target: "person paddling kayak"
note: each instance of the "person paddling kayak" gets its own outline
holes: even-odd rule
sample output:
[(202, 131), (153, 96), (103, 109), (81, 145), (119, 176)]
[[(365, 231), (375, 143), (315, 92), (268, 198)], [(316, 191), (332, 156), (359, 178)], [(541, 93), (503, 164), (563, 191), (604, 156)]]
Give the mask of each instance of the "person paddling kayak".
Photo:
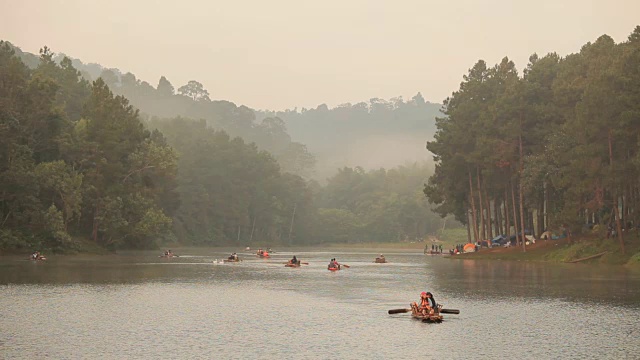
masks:
[(340, 269), (340, 265), (335, 258), (332, 258), (330, 261), (329, 266), (328, 264), (328, 269), (335, 269), (339, 270)]

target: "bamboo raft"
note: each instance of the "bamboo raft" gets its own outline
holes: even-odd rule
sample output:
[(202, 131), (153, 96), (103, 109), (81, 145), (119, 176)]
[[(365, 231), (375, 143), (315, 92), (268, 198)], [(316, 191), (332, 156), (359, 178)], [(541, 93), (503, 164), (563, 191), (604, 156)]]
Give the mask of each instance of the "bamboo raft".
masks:
[(413, 304), (411, 309), (412, 315), (414, 319), (420, 320), (425, 323), (441, 323), (443, 320), (443, 316), (439, 313), (437, 308), (435, 313), (431, 315), (427, 314), (428, 315), (424, 315), (420, 312), (418, 310)]
[(443, 316), (438, 313), (436, 313), (432, 315), (424, 315), (420, 313), (416, 312), (412, 312), (412, 317), (425, 323), (441, 323), (443, 320)]

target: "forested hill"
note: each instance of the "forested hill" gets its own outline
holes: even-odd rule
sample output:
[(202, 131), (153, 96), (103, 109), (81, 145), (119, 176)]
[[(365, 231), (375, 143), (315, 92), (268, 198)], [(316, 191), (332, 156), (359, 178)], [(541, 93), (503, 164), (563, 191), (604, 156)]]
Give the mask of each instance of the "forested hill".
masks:
[[(421, 193), (421, 187), (434, 168), (423, 164), (367, 171), (359, 167), (342, 167), (324, 186), (283, 170), (271, 154), (244, 140), (209, 126), (208, 121), (179, 117), (168, 119), (143, 119), (125, 96), (114, 94), (103, 77), (89, 83), (66, 56), (57, 62), (53, 53), (45, 47), (37, 61), (16, 54), (15, 48), (0, 41), (0, 250), (70, 252), (96, 245), (112, 249), (131, 248), (150, 248), (166, 242), (205, 245), (293, 245), (344, 242), (418, 240), (437, 230), (440, 220)], [(282, 120), (271, 118), (260, 123), (263, 134), (282, 134)], [(253, 112), (248, 109), (242, 116), (252, 117)], [(196, 99), (193, 104), (210, 102)]]
[[(267, 150), (273, 155), (284, 170), (323, 182), (343, 166), (361, 166), (366, 169), (387, 168), (416, 161), (431, 161), (431, 156), (425, 149), (425, 142), (433, 137), (435, 130), (435, 117), (439, 115), (441, 105), (428, 102), (419, 93), (405, 102), (401, 97), (386, 100), (375, 98), (355, 104), (345, 104), (332, 108), (323, 104), (314, 109), (275, 111), (255, 110), (223, 100), (210, 100), (225, 94), (211, 93), (195, 80), (177, 88), (163, 75), (155, 86), (133, 74), (116, 69), (109, 69), (94, 63), (86, 64), (69, 56), (72, 64), (86, 80), (91, 81), (101, 77), (115, 94), (124, 96), (145, 115), (165, 119), (179, 116), (194, 119), (205, 119), (208, 125), (216, 129), (223, 130), (232, 136), (240, 136), (247, 142), (255, 142), (259, 149)], [(32, 70), (39, 65), (39, 57), (15, 48), (16, 54)], [(59, 63), (64, 58), (65, 54), (57, 54), (53, 60)]]
[[(259, 149), (268, 151), (274, 156), (283, 170), (309, 178), (314, 174), (316, 159), (307, 149), (304, 144), (292, 140), (283, 121), (277, 118), (270, 118), (257, 120), (253, 109), (224, 100), (211, 100), (209, 91), (196, 81), (192, 81), (176, 89), (163, 75), (154, 87), (148, 82), (136, 78), (134, 74), (104, 67), (96, 63), (86, 64), (78, 59), (74, 59), (63, 54), (53, 54), (53, 61), (59, 64), (64, 58), (68, 58), (74, 68), (78, 70), (82, 78), (90, 82), (101, 78), (114, 94), (123, 96), (147, 118), (157, 120), (166, 120), (178, 117), (205, 120), (209, 127), (224, 131), (232, 137), (238, 136), (248, 143), (254, 142)], [(10, 44), (18, 57), (32, 70), (41, 64), (39, 56), (25, 52)]]
[(431, 161), (431, 155), (424, 149), (426, 141), (432, 139), (435, 129), (435, 118), (440, 115), (441, 104), (428, 103), (419, 93), (406, 102), (401, 96), (387, 100), (376, 98), (354, 104), (343, 104), (331, 109), (325, 103), (313, 109), (298, 109), (275, 112), (271, 111), (257, 111), (258, 119), (278, 117), (284, 121), (292, 138), (305, 144), (312, 153), (316, 155), (318, 163), (316, 167), (318, 174), (331, 174), (334, 169), (347, 165), (352, 166), (360, 165), (366, 168), (391, 167), (410, 161)]

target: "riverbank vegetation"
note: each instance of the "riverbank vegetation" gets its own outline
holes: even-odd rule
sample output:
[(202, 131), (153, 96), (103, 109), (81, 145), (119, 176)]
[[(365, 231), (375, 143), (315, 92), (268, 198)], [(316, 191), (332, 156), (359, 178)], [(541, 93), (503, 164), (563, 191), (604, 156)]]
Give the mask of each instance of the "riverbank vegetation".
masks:
[(438, 119), (435, 139), (426, 146), (435, 156), (436, 168), (424, 190), (427, 197), (438, 205), (437, 211), (444, 215), (451, 214), (467, 226), (467, 239), (471, 242), (490, 240), (497, 235), (516, 236), (521, 250), (528, 250), (522, 234), (532, 233), (539, 237), (549, 229), (551, 237), (573, 240), (592, 234), (603, 241), (572, 245), (565, 252), (552, 255), (561, 258), (573, 258), (590, 246), (611, 250), (614, 242), (621, 261), (638, 251), (638, 236), (628, 236), (638, 231), (640, 207), (640, 34), (640, 25), (630, 35), (626, 41), (616, 44), (609, 36), (603, 35), (594, 42), (585, 44), (579, 52), (564, 57), (551, 53), (544, 56), (532, 55), (522, 75), (518, 73), (515, 64), (506, 57), (498, 64), (490, 66), (480, 59), (468, 72), (460, 86), (443, 104), (444, 117)]

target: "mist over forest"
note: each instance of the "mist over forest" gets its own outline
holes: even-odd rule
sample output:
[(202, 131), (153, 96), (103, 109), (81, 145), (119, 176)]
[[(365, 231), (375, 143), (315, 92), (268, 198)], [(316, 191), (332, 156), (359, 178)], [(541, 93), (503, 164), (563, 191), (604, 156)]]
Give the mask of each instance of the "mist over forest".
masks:
[[(283, 169), (323, 183), (340, 168), (360, 166), (365, 169), (390, 168), (415, 162), (432, 163), (432, 157), (425, 148), (426, 141), (431, 139), (435, 131), (435, 118), (440, 115), (441, 104), (427, 102), (420, 93), (405, 101), (401, 96), (386, 100), (375, 98), (354, 104), (347, 103), (331, 108), (321, 103), (314, 109), (258, 110), (217, 98), (224, 98), (224, 94), (216, 94), (215, 89), (205, 89), (196, 79), (181, 87), (162, 76), (155, 85), (123, 70), (110, 68), (94, 63), (85, 64), (79, 59), (69, 57), (73, 65), (87, 81), (91, 81), (102, 78), (112, 91), (129, 99), (132, 105), (139, 109), (143, 117), (168, 119), (180, 116), (193, 119), (205, 119), (209, 126), (243, 138), (246, 142), (255, 142), (258, 147), (274, 155)], [(18, 55), (27, 66), (34, 68), (39, 64), (38, 56), (16, 49)], [(56, 54), (53, 61), (60, 62), (66, 55)]]

